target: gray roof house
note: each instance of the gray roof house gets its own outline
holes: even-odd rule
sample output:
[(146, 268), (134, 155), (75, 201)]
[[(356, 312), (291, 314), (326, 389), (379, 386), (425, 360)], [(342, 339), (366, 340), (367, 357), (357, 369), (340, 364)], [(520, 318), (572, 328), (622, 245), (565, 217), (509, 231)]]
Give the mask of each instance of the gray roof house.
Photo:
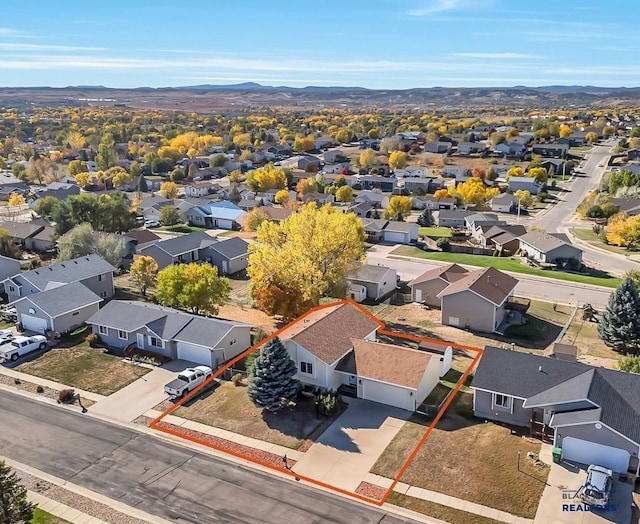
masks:
[(172, 359), (181, 359), (215, 368), (240, 354), (251, 346), (250, 325), (221, 319), (197, 316), (176, 310), (142, 302), (120, 301), (113, 300), (89, 318), (87, 322), (104, 343), (111, 347), (122, 349), (132, 346)]
[(39, 268), (15, 275), (4, 281), (5, 289), (11, 303), (23, 297), (68, 284), (79, 282), (83, 284), (101, 298), (110, 298), (114, 295), (113, 274), (115, 268), (96, 254), (85, 256)]
[(551, 234), (538, 231), (532, 231), (519, 237), (520, 247), (521, 252), (529, 258), (538, 262), (547, 263), (554, 263), (571, 259), (576, 259), (580, 264), (582, 260), (582, 250), (571, 244), (565, 238)]
[(83, 325), (88, 318), (99, 310), (99, 305), (103, 300), (81, 282), (76, 282), (55, 287), (38, 293), (28, 295), (13, 302), (16, 309), (18, 322), (27, 330), (44, 334), (48, 332), (67, 333)]
[(499, 251), (507, 251), (513, 253), (519, 249), (519, 237), (527, 232), (525, 226), (521, 225), (511, 225), (502, 224), (495, 225), (480, 234), (479, 239), (481, 246), (487, 248), (494, 248)]
[(640, 474), (640, 375), (587, 365), (582, 363), (486, 346), (471, 385), (474, 393), (474, 412), (477, 417), (529, 428), (531, 435), (552, 441), (554, 445), (562, 450), (562, 459), (571, 463), (596, 464), (609, 468), (618, 473)]
[(7, 230), (9, 234), (20, 248), (29, 251), (43, 252), (48, 251), (54, 248), (54, 243), (52, 240), (55, 230), (43, 219), (39, 219), (31, 222), (19, 222), (8, 220), (0, 223), (0, 228)]
[(473, 271), (454, 281), (438, 294), (441, 301), (441, 324), (448, 325), (483, 332), (492, 333), (498, 331), (502, 323), (508, 316), (508, 307), (518, 281), (509, 275), (494, 268), (490, 267)]
[(160, 270), (175, 264), (205, 261), (211, 255), (207, 251), (208, 247), (218, 242), (217, 239), (204, 232), (200, 231), (155, 242), (145, 244), (136, 250), (138, 255), (151, 256), (156, 262)]
[(10, 277), (14, 276), (20, 273), (21, 267), (20, 260), (15, 259), (1, 255), (0, 256), (0, 290), (4, 290), (4, 281)]
[(375, 207), (380, 208), (384, 208), (388, 207), (389, 203), (389, 197), (381, 193), (374, 191), (366, 190), (359, 193), (354, 200), (354, 203), (358, 203), (362, 202), (367, 203)]
[(430, 307), (437, 308), (441, 308), (441, 300), (438, 295), (452, 283), (462, 278), (467, 275), (468, 270), (457, 264), (451, 264), (428, 270), (410, 282), (409, 285), (412, 291), (412, 301), (426, 305)]
[(492, 211), (497, 212), (510, 213), (517, 209), (519, 201), (515, 195), (507, 193), (503, 193), (492, 198), (489, 203)]
[(374, 301), (378, 301), (389, 295), (396, 289), (397, 281), (397, 275), (396, 270), (385, 266), (366, 264), (347, 275), (347, 281), (350, 287), (349, 292), (352, 298), (358, 302), (367, 299)]
[(438, 211), (436, 216), (434, 217), (437, 223), (438, 227), (465, 227), (465, 219), (469, 216), (476, 214), (472, 211), (458, 209), (452, 210), (442, 209)]
[(237, 206), (229, 202), (224, 203), (228, 205), (222, 205), (223, 201), (195, 207), (185, 212), (185, 218), (190, 224), (202, 227), (232, 230), (240, 230), (244, 222), (246, 212)]
[(241, 238), (237, 237), (230, 237), (232, 238), (223, 239), (207, 247), (211, 257), (211, 263), (217, 267), (220, 275), (234, 274), (247, 268), (248, 264), (248, 248), (249, 244)]
[(511, 192), (514, 193), (519, 190), (525, 190), (529, 191), (533, 195), (537, 194), (542, 190), (542, 186), (536, 182), (534, 177), (522, 176), (521, 177), (515, 176), (511, 176), (508, 181), (508, 187)]
[(390, 220), (383, 230), (383, 240), (386, 242), (393, 243), (408, 244), (415, 243), (418, 239), (419, 227), (417, 223), (413, 223), (400, 221)]
[(81, 193), (81, 188), (75, 183), (52, 182), (40, 191), (37, 191), (34, 195), (34, 203), (39, 199), (50, 196), (61, 200), (65, 200), (70, 196), (77, 195)]

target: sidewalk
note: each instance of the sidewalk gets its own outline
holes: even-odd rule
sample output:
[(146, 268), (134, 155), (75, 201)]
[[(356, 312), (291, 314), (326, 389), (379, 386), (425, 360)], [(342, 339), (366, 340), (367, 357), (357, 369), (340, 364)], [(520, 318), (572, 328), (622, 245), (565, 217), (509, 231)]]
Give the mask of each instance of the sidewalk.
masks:
[[(412, 497), (435, 503), (504, 522), (510, 524), (533, 524), (533, 520), (513, 515), (509, 513), (437, 492), (409, 485), (398, 481), (393, 491)], [(392, 479), (369, 473), (365, 476), (364, 481), (377, 486), (388, 489), (392, 484)]]

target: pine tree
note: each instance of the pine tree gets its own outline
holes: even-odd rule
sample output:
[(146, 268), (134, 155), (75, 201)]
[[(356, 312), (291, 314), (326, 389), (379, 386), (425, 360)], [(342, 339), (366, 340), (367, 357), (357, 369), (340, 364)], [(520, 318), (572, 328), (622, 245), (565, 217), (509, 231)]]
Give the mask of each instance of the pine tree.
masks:
[(13, 523), (18, 524), (31, 522), (33, 515), (34, 505), (27, 500), (27, 491), (25, 487), (20, 484), (17, 475), (2, 461), (0, 461), (0, 522), (5, 523)]
[(425, 209), (418, 218), (417, 223), (422, 227), (430, 227), (433, 225), (434, 221), (433, 216), (430, 209), (429, 208), (425, 208)]
[(616, 351), (633, 354), (638, 354), (640, 347), (640, 298), (633, 282), (630, 278), (626, 278), (611, 295), (609, 301), (598, 326), (598, 334), (605, 344)]
[(255, 406), (264, 408), (270, 411), (276, 411), (283, 406), (283, 401), (294, 399), (298, 392), (298, 381), (292, 377), (296, 374), (296, 365), (289, 356), (286, 349), (277, 336), (262, 347), (258, 356), (253, 362), (250, 372), (248, 391), (249, 398)]

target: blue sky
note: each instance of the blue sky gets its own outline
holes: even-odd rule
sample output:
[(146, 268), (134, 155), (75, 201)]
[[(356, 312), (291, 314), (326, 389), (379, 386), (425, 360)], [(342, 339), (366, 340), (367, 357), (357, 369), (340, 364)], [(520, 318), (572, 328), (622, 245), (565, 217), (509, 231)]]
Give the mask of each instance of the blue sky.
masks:
[(512, 0), (326, 0), (313, 2), (302, 0), (162, 0), (26, 2), (3, 1), (0, 19), (0, 86), (33, 86), (102, 85), (110, 87), (169, 86), (235, 83), (253, 81), (268, 85), (333, 85), (396, 89), (441, 86), (586, 85), (640, 87), (640, 11), (635, 0), (585, 1), (564, 0), (527, 2)]

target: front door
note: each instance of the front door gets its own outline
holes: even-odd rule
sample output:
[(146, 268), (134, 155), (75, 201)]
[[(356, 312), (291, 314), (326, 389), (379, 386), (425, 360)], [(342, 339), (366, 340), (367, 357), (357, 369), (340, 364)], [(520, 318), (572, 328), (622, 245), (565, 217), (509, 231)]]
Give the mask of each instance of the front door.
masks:
[(349, 375), (348, 380), (348, 384), (352, 386), (356, 386), (357, 384), (357, 377), (353, 375)]
[(143, 349), (145, 345), (144, 342), (144, 334), (140, 333), (138, 333), (137, 336), (137, 346), (139, 349)]

